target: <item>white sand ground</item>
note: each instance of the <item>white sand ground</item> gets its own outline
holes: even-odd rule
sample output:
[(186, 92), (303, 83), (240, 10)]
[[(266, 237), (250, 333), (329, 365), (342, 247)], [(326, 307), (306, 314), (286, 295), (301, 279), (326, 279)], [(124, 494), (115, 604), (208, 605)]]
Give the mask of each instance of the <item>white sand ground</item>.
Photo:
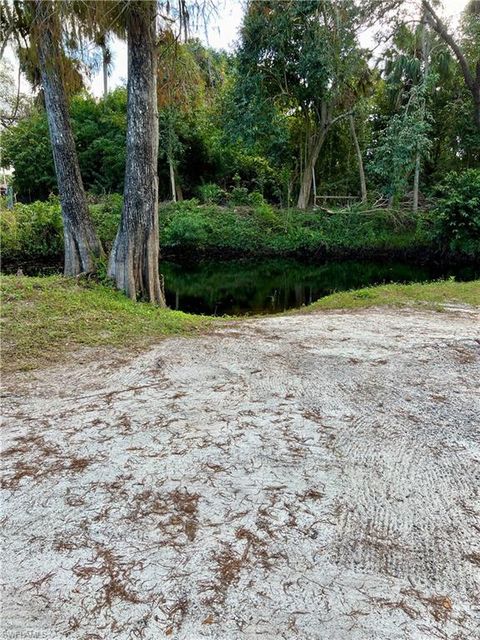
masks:
[(199, 338), (167, 339), (139, 357), (100, 355), (96, 362), (72, 364), (4, 381), (3, 476), (4, 511), (1, 529), (4, 539), (2, 638), (95, 639), (281, 639), (350, 640), (411, 638), (472, 639), (480, 637), (480, 437), (480, 326), (478, 313), (466, 310), (442, 313), (417, 311), (369, 310), (259, 319), (226, 327)]

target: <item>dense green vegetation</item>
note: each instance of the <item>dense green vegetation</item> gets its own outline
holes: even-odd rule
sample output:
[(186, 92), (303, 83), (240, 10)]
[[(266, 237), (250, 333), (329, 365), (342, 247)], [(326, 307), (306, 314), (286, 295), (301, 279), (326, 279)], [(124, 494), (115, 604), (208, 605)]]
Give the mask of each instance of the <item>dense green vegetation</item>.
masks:
[[(355, 210), (347, 212), (340, 210), (329, 214), (319, 211), (279, 210), (263, 202), (255, 206), (246, 205), (223, 207), (213, 204), (200, 204), (196, 199), (160, 207), (160, 243), (163, 255), (190, 257), (211, 254), (222, 256), (289, 255), (358, 255), (391, 252), (418, 253), (422, 251), (433, 251), (435, 239), (433, 223), (427, 216), (407, 214), (394, 210), (363, 210), (361, 206)], [(2, 216), (1, 221), (4, 264), (19, 265), (23, 262), (45, 264), (58, 262), (62, 255), (62, 224), (59, 204), (54, 198), (48, 202), (36, 202), (29, 205), (19, 204)], [(107, 249), (113, 243), (121, 212), (121, 198), (109, 196), (90, 208), (102, 242)]]
[(434, 219), (437, 226), (439, 237), (445, 240), (453, 250), (465, 251), (473, 255), (480, 255), (480, 171), (472, 169), (458, 174), (453, 172), (447, 175), (444, 179), (436, 188), (438, 196), (434, 211)]
[[(405, 206), (411, 203), (417, 160), (420, 195), (435, 197), (437, 186), (448, 172), (480, 167), (480, 130), (475, 124), (471, 94), (453, 51), (432, 27), (426, 27), (419, 13), (413, 21), (389, 15), (384, 2), (344, 3), (337, 14), (334, 3), (306, 2), (279, 3), (271, 0), (250, 3), (245, 14), (240, 46), (234, 54), (212, 51), (195, 39), (173, 42), (168, 29), (161, 38), (158, 84), (160, 151), (158, 163), (160, 199), (172, 198), (170, 165), (174, 174), (178, 197), (199, 197), (212, 183), (220, 191), (238, 187), (260, 192), (270, 202), (286, 208), (295, 204), (320, 128), (328, 129), (314, 164), (317, 193), (361, 195), (358, 161), (348, 116), (351, 112), (364, 165), (369, 196), (373, 202), (380, 196)], [(127, 91), (121, 86), (99, 100), (79, 88), (71, 91), (70, 112), (83, 181), (87, 191), (98, 194), (123, 191), (126, 150)], [(14, 187), (20, 200), (46, 199), (57, 189), (45, 111), (40, 96), (15, 125), (9, 126), (2, 136), (2, 165), (15, 167)], [(463, 52), (467, 66), (474, 70), (480, 47), (477, 12), (467, 7), (454, 40)], [(359, 45), (359, 30), (372, 18), (377, 18), (388, 36), (387, 43), (374, 54)]]
[[(213, 322), (222, 322), (226, 320), (186, 314), (181, 312), (162, 309), (143, 303), (135, 303), (110, 288), (90, 281), (64, 278), (56, 276), (34, 278), (2, 276), (1, 281), (3, 324), (2, 329), (3, 370), (11, 372), (32, 369), (44, 365), (54, 364), (79, 347), (96, 347), (95, 353), (98, 358), (98, 349), (105, 346), (140, 348), (165, 336), (177, 334), (194, 335), (209, 328)], [(391, 305), (400, 306), (415, 304), (441, 309), (441, 303), (452, 302), (480, 305), (480, 281), (461, 283), (446, 281), (426, 284), (390, 285), (334, 294), (326, 297), (306, 308), (306, 311)], [(91, 357), (87, 351), (78, 357)]]
[[(251, 0), (246, 4), (238, 45), (233, 53), (214, 51), (192, 36), (188, 21), (204, 4), (181, 2), (162, 26), (149, 19), (159, 9), (155, 0), (123, 3), (52, 3), (19, 1), (13, 8), (4, 2), (4, 29), (35, 92), (30, 97), (16, 93), (11, 69), (3, 64), (0, 76), (5, 80), (0, 102), (2, 166), (14, 168), (12, 183), (19, 204), (7, 210), (1, 200), (2, 255), (5, 266), (57, 263), (65, 256), (65, 274), (98, 273), (132, 296), (163, 304), (158, 269), (157, 244), (162, 256), (202, 257), (275, 256), (432, 256), (476, 260), (480, 254), (480, 80), (478, 76), (480, 37), (478, 2), (469, 2), (455, 28), (443, 20), (441, 9), (423, 0), (406, 15), (402, 0), (336, 1), (308, 0)], [(124, 85), (108, 91), (108, 39), (143, 32), (129, 47), (144, 61), (151, 56), (147, 75), (141, 64), (128, 72), (142, 79), (144, 105)], [(104, 96), (99, 100), (87, 93), (85, 79), (97, 65), (105, 70)], [(362, 31), (370, 25), (375, 46), (365, 45)], [(145, 103), (158, 106), (145, 120)], [(87, 43), (96, 54), (91, 59), (84, 53)], [(159, 153), (151, 142), (159, 135)], [(57, 126), (63, 135), (51, 135)]]
[[(228, 193), (207, 184), (202, 192), (203, 203), (195, 199), (160, 206), (160, 244), (163, 255), (191, 257), (209, 254), (218, 256), (277, 255), (356, 256), (380, 254), (422, 256), (449, 253), (472, 258), (480, 254), (480, 171), (470, 170), (460, 174), (449, 174), (437, 189), (438, 197), (431, 211), (414, 213), (398, 208), (373, 208), (367, 204), (359, 204), (346, 209), (304, 211), (296, 209), (280, 209), (267, 203), (260, 193), (236, 187)], [(63, 248), (61, 211), (58, 199), (52, 196), (49, 201), (15, 205), (13, 209), (4, 211), (0, 219), (4, 264), (19, 265), (23, 262), (45, 264), (57, 262), (61, 259)], [(122, 196), (114, 195), (91, 198), (90, 211), (100, 239), (107, 250), (111, 247), (121, 215)]]

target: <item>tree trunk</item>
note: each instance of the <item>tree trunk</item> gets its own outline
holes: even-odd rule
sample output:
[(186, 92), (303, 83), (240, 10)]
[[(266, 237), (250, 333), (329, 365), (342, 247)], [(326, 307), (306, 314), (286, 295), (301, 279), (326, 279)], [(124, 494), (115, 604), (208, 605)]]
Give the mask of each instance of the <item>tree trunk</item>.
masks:
[(349, 119), (351, 132), (354, 144), (357, 157), (359, 174), (361, 190), (361, 196), (362, 202), (367, 202), (367, 192), (365, 175), (362, 155), (355, 128), (354, 116), (350, 113)]
[(474, 103), (474, 117), (476, 126), (480, 129), (480, 62), (477, 63), (477, 84), (473, 87), (472, 92)]
[(39, 61), (55, 169), (62, 210), (65, 252), (64, 271), (65, 276), (74, 276), (84, 272), (91, 273), (96, 271), (98, 261), (104, 254), (89, 214), (77, 156), (73, 134), (69, 117), (67, 99), (62, 71), (62, 62), (58, 42), (61, 37), (61, 29), (59, 21), (51, 2), (46, 0), (36, 0), (35, 25), (34, 29), (37, 40)]
[(177, 179), (176, 184), (176, 196), (177, 202), (179, 202), (183, 201), (183, 191), (181, 185)]
[(175, 202), (177, 201), (176, 191), (175, 172), (173, 163), (171, 159), (169, 157), (168, 161), (169, 163), (170, 179), (171, 187), (172, 201)]
[(159, 275), (158, 191), (157, 165), (158, 151), (158, 136), (156, 75), (156, 33), (155, 22), (156, 4), (154, 0), (131, 0), (127, 18), (128, 54), (127, 152), (123, 209), (119, 228), (109, 262), (109, 275), (115, 280), (117, 287), (134, 300), (141, 297), (165, 307), (165, 302)]
[(105, 43), (101, 44), (102, 56), (102, 60), (103, 82), (103, 95), (104, 99), (108, 96), (108, 65), (107, 52), (107, 48)]
[(415, 162), (414, 182), (413, 189), (413, 202), (412, 207), (413, 213), (418, 213), (419, 193), (420, 175), (421, 161), (420, 154), (421, 153), (417, 152)]
[[(425, 85), (427, 81), (429, 66), (429, 55), (427, 38), (426, 25), (427, 20), (425, 14), (422, 19), (422, 25), (421, 39), (422, 49), (423, 71), (423, 84)], [(413, 190), (413, 201), (412, 205), (413, 213), (418, 213), (420, 183), (421, 163), (422, 158), (421, 157), (420, 151), (417, 151), (415, 161), (414, 181)], [(424, 120), (426, 107), (425, 98), (423, 98), (422, 109), (422, 120)]]
[(328, 125), (322, 124), (319, 132), (315, 137), (313, 142), (307, 151), (307, 155), (305, 161), (304, 171), (301, 180), (300, 190), (297, 203), (297, 208), (302, 209), (306, 209), (309, 205), (312, 186), (312, 179), (314, 168), (318, 159), (321, 149), (325, 140), (328, 129)]
[(305, 163), (303, 176), (301, 177), (300, 190), (297, 203), (297, 208), (302, 209), (307, 209), (310, 200), (312, 185), (312, 179), (314, 168), (316, 164), (321, 150), (329, 130), (337, 121), (351, 114), (350, 110), (341, 114), (332, 119), (331, 118), (327, 104), (323, 103), (321, 106), (321, 112), (318, 131), (313, 137), (311, 144), (307, 145)]

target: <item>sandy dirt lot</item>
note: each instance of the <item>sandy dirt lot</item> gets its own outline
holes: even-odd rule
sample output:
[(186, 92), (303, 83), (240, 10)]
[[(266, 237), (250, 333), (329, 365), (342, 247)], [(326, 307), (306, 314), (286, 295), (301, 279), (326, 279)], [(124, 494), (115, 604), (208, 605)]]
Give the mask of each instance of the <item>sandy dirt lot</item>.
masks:
[(4, 381), (3, 473), (3, 638), (94, 639), (280, 639), (351, 640), (411, 638), (471, 639), (480, 637), (480, 424), (480, 324), (477, 312), (459, 309), (445, 312), (370, 310), (256, 319), (216, 330), (199, 338), (167, 339), (140, 356), (100, 355), (96, 361), (81, 361)]

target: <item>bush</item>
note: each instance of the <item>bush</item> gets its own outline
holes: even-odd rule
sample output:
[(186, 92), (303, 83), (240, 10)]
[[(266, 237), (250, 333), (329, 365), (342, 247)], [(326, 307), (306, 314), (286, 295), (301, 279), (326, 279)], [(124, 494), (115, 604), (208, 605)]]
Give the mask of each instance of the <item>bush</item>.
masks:
[(121, 216), (123, 197), (119, 194), (113, 193), (101, 198), (98, 203), (89, 205), (90, 210), (94, 224), (95, 224), (99, 238), (104, 248), (107, 252), (110, 250), (115, 238)]
[(235, 186), (228, 195), (228, 201), (231, 206), (247, 206), (255, 208), (255, 207), (270, 206), (266, 201), (264, 197), (260, 192), (256, 191), (249, 192), (247, 187)]
[[(369, 252), (422, 251), (435, 245), (435, 236), (431, 229), (432, 214), (420, 213), (416, 216), (392, 210), (365, 210), (359, 207), (350, 211), (337, 211), (327, 214), (317, 211), (284, 210), (271, 207), (258, 192), (247, 193), (246, 205), (223, 207), (213, 204), (202, 204), (196, 199), (162, 205), (159, 212), (160, 246), (163, 251), (194, 253), (208, 252), (226, 255), (250, 255), (327, 254), (342, 256), (349, 254), (361, 255)], [(36, 202), (30, 205), (17, 204), (13, 210), (3, 210), (0, 215), (0, 227), (4, 262), (10, 266), (30, 262), (60, 261), (63, 251), (63, 239), (60, 206), (56, 197), (46, 202)], [(121, 214), (122, 198), (118, 193), (90, 200), (90, 211), (102, 244), (108, 253), (114, 240)], [(461, 217), (462, 224), (472, 236), (476, 228)], [(448, 219), (438, 214), (435, 219), (445, 224)]]
[(217, 185), (213, 183), (210, 183), (199, 186), (198, 190), (200, 201), (205, 204), (223, 204), (226, 199), (226, 192), (222, 188)]
[(250, 195), (246, 187), (234, 186), (228, 196), (228, 200), (231, 205), (238, 206), (246, 206), (250, 205)]
[(2, 207), (0, 211), (0, 245), (2, 258), (9, 260), (18, 252), (19, 246), (17, 227), (17, 217), (15, 214), (14, 210), (7, 209), (2, 201)]
[(60, 205), (57, 198), (51, 197), (48, 201), (44, 202), (37, 201), (29, 205), (21, 204), (16, 204), (12, 210), (2, 210), (0, 217), (0, 228), (2, 252), (2, 257), (5, 262), (15, 261), (19, 259), (44, 261), (51, 259), (56, 259), (63, 254), (63, 229)]
[[(64, 250), (63, 237), (63, 227), (60, 204), (57, 197), (51, 196), (48, 201), (37, 201), (30, 204), (24, 204), (18, 203), (10, 210), (3, 207), (0, 213), (0, 234), (2, 257), (4, 263), (20, 264), (24, 262), (47, 262), (58, 261), (62, 258)], [(89, 208), (100, 239), (108, 253), (115, 237), (121, 215), (122, 203), (122, 196), (118, 194), (104, 196), (95, 204), (90, 204)]]
[(452, 172), (447, 175), (444, 181), (436, 190), (439, 198), (433, 211), (437, 218), (437, 227), (440, 240), (452, 250), (460, 250), (466, 253), (473, 254), (480, 254), (480, 169), (471, 169), (461, 172)]
[(203, 207), (199, 206), (198, 200), (194, 199), (176, 203), (172, 203), (162, 208), (160, 213), (161, 243), (171, 247), (184, 246), (190, 248), (204, 249), (207, 245), (211, 230), (211, 226), (208, 219), (208, 215), (205, 215)]

